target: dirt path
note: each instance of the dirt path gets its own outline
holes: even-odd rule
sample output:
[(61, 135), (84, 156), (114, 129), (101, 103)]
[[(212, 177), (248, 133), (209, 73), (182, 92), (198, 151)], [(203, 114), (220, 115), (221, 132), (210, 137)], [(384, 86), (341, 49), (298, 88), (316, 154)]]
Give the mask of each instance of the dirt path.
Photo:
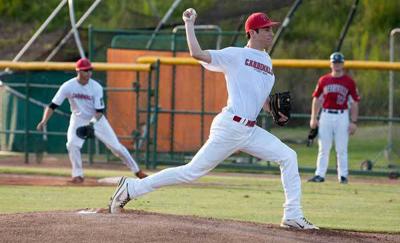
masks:
[(304, 231), (284, 229), (274, 225), (196, 217), (171, 215), (129, 210), (119, 215), (112, 215), (107, 213), (83, 214), (76, 212), (52, 212), (13, 214), (0, 214), (0, 235), (3, 242), (170, 242), (280, 242), (400, 242), (400, 235), (353, 232), (323, 229), (316, 231)]
[[(26, 165), (23, 161), (23, 158), (19, 156), (12, 156), (0, 158), (0, 166), (9, 166), (33, 168), (66, 168), (70, 169), (71, 166), (67, 156), (56, 157), (46, 156), (40, 164), (36, 163), (33, 155), (31, 155), (30, 163)], [(387, 177), (361, 176), (350, 176), (350, 183), (361, 183), (384, 184), (395, 184), (400, 185), (400, 179), (390, 179)], [(243, 176), (259, 178), (276, 178), (280, 176), (279, 174), (263, 173), (250, 173), (228, 172), (211, 171), (208, 175), (223, 176), (229, 176), (227, 177), (237, 176), (241, 177)], [(84, 169), (92, 169), (115, 170), (128, 171), (128, 169), (123, 163), (111, 163), (99, 162), (91, 165), (84, 163)], [(22, 182), (11, 179), (0, 178), (0, 184), (27, 185), (35, 185), (35, 182), (29, 182), (29, 177), (24, 177)], [(69, 185), (65, 182), (71, 178), (69, 178), (52, 176), (47, 185)], [(34, 180), (41, 185), (46, 185), (46, 178), (43, 176), (36, 176), (32, 176), (32, 180)], [(86, 178), (84, 185), (88, 186), (91, 185), (93, 186), (98, 185), (94, 179)], [(337, 181), (336, 175), (327, 175), (327, 181)], [(301, 174), (303, 181), (312, 176), (312, 174)], [(160, 169), (146, 172), (150, 174), (155, 173)]]
[(19, 185), (42, 186), (102, 186), (102, 184), (98, 183), (96, 179), (86, 178), (83, 184), (74, 184), (70, 182), (71, 178), (67, 177), (46, 176), (32, 175), (16, 175), (4, 174), (0, 174), (0, 185)]

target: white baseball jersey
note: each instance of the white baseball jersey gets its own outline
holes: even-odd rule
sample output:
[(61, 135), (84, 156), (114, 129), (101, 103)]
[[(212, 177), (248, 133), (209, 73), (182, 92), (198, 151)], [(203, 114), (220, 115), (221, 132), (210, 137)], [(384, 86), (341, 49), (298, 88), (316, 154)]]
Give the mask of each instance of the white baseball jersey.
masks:
[(212, 58), (212, 62), (208, 64), (203, 62), (200, 63), (209, 71), (224, 72), (226, 81), (228, 93), (228, 99), (226, 109), (232, 113), (247, 119), (255, 121), (257, 117), (270, 93), (275, 81), (275, 77), (272, 70), (272, 62), (268, 53), (251, 48), (230, 47), (220, 50), (208, 50)]
[(57, 105), (61, 105), (63, 101), (67, 98), (70, 104), (71, 111), (74, 115), (78, 117), (86, 120), (91, 119), (95, 115), (96, 109), (104, 109), (103, 94), (103, 89), (101, 85), (97, 82), (90, 78), (89, 81), (85, 86), (79, 83), (76, 77), (65, 82), (59, 89), (51, 102)]
[(249, 48), (241, 48), (231, 47), (216, 51), (210, 50), (212, 60), (210, 64), (202, 63), (204, 67), (212, 71), (224, 72), (228, 91), (228, 99), (227, 106), (214, 119), (211, 125), (209, 138), (188, 164), (178, 167), (166, 169), (140, 180), (126, 180), (130, 199), (139, 197), (164, 186), (191, 182), (205, 175), (234, 152), (241, 151), (257, 157), (266, 161), (273, 161), (279, 164), (282, 174), (282, 182), (285, 192), (284, 219), (296, 219), (302, 217), (301, 202), (301, 183), (298, 171), (297, 156), (296, 152), (283, 143), (276, 137), (265, 130), (253, 124), (244, 123), (234, 119), (238, 116), (245, 119), (255, 121), (271, 90), (275, 79), (272, 69), (272, 64), (269, 55), (265, 52)]
[[(72, 78), (64, 83), (59, 89), (51, 102), (60, 106), (67, 97), (70, 104), (72, 114), (67, 134), (67, 148), (72, 167), (72, 177), (83, 176), (83, 169), (80, 149), (81, 149), (85, 140), (77, 136), (76, 132), (77, 128), (88, 124), (90, 120), (95, 114), (97, 110), (104, 109), (103, 94), (103, 89), (101, 85), (93, 79), (89, 79), (88, 83), (85, 85), (80, 84), (76, 78)], [(119, 141), (115, 133), (105, 117), (103, 115), (101, 119), (94, 124), (95, 136), (107, 146), (116, 156), (121, 158), (134, 174), (140, 170), (136, 162), (131, 156), (129, 152)]]

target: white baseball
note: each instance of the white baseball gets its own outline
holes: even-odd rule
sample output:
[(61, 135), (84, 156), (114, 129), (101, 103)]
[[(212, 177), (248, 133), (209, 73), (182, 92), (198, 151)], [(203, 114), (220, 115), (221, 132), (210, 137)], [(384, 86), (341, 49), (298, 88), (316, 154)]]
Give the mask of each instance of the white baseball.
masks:
[(186, 20), (193, 20), (197, 15), (196, 11), (194, 10), (196, 9), (190, 8), (189, 8), (185, 10), (183, 14), (183, 18), (184, 22)]

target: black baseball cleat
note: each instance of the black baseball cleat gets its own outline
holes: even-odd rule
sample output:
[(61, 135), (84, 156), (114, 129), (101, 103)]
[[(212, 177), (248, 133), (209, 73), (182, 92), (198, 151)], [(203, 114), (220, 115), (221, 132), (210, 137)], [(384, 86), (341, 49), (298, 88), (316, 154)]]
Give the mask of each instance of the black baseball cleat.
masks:
[(348, 180), (347, 177), (341, 176), (339, 181), (341, 185), (342, 184), (348, 184)]
[(317, 175), (313, 177), (308, 180), (308, 182), (316, 182), (320, 183), (325, 181), (326, 180), (322, 177), (318, 175)]

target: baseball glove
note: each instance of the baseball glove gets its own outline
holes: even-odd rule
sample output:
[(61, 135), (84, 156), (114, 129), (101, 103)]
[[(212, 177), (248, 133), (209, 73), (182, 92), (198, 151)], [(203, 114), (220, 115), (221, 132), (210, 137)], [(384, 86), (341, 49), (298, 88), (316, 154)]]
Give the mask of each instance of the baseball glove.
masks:
[(307, 145), (308, 147), (312, 145), (313, 143), (313, 141), (318, 134), (318, 126), (315, 128), (311, 128), (309, 132), (308, 137)]
[[(280, 126), (283, 126), (288, 123), (290, 116), (291, 104), (291, 100), (290, 93), (288, 90), (287, 92), (277, 93), (274, 94), (269, 96), (269, 103), (272, 117), (275, 123)], [(280, 112), (288, 118), (286, 121), (280, 121), (281, 115), (278, 113)]]
[(79, 138), (85, 139), (90, 138), (94, 138), (95, 135), (94, 130), (93, 123), (89, 123), (88, 125), (79, 127), (77, 128), (76, 133)]

